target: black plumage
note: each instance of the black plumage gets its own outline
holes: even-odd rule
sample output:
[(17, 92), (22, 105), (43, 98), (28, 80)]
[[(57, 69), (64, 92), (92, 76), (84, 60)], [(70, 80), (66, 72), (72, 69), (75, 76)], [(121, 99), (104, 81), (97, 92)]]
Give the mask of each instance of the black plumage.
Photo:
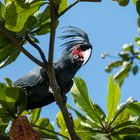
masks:
[[(61, 56), (58, 61), (54, 64), (54, 69), (57, 82), (60, 87), (61, 91), (65, 92), (65, 94), (70, 90), (73, 84), (73, 83), (72, 79), (76, 73), (81, 67), (83, 65), (88, 61), (91, 55), (92, 46), (89, 42), (89, 41), (88, 37), (86, 33), (80, 29), (75, 27), (70, 26), (66, 28), (65, 29), (64, 34), (66, 35), (62, 36), (61, 35), (61, 39), (67, 39), (67, 42), (63, 44), (64, 50)], [(49, 83), (49, 79), (47, 73), (43, 68), (39, 67), (37, 67), (15, 82), (15, 86), (18, 86), (22, 88), (27, 95), (28, 97), (27, 105), (26, 109), (32, 109), (44, 106), (49, 104), (55, 101), (54, 96), (53, 98), (52, 90)], [(86, 53), (89, 55), (84, 55), (84, 54), (87, 50), (91, 50)]]

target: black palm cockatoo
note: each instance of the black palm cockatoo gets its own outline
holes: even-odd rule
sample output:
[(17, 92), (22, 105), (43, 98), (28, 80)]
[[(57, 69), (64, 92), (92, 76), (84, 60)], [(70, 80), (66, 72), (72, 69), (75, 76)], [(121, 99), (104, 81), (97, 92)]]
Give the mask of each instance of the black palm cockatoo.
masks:
[[(54, 69), (57, 82), (60, 87), (61, 90), (65, 89), (65, 94), (70, 90), (73, 84), (72, 78), (73, 78), (76, 73), (82, 66), (86, 64), (89, 59), (91, 55), (92, 49), (92, 47), (89, 41), (89, 39), (86, 33), (80, 29), (75, 27), (70, 26), (64, 31), (65, 35), (60, 37), (62, 38), (60, 39), (67, 39), (66, 43), (62, 45), (65, 48), (62, 54), (62, 55), (56, 63), (54, 63)], [(52, 92), (50, 85), (48, 76), (46, 71), (41, 67), (37, 67), (15, 82), (15, 86), (17, 86), (21, 87), (24, 91), (28, 98), (27, 105), (26, 109), (32, 109), (42, 107), (51, 103), (55, 101)]]

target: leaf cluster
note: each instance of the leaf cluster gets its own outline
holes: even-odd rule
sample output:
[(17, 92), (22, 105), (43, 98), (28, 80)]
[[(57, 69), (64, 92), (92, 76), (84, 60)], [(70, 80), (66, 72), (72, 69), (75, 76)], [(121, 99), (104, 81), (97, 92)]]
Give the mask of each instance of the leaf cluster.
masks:
[[(131, 98), (129, 98), (126, 102), (119, 104), (120, 98), (120, 89), (118, 84), (114, 82), (113, 77), (114, 76), (110, 76), (108, 87), (107, 108), (107, 115), (100, 107), (100, 106), (95, 103), (93, 103), (89, 97), (86, 85), (84, 81), (80, 78), (79, 77), (75, 78), (74, 79), (74, 85), (71, 91), (74, 101), (76, 105), (81, 111), (75, 109), (69, 105), (67, 105), (69, 109), (75, 112), (77, 116), (78, 117), (74, 119), (75, 128), (77, 133), (80, 137), (81, 139), (86, 140), (97, 140), (101, 139), (108, 140), (118, 140), (125, 139), (129, 137), (133, 137), (134, 139), (140, 135), (140, 124), (139, 119), (140, 111), (140, 103), (135, 101)], [(57, 124), (60, 129), (60, 133), (67, 135), (68, 135), (68, 133), (61, 113), (60, 112), (57, 116)]]
[[(14, 38), (16, 38), (19, 43), (19, 44), (24, 45), (28, 42), (26, 38), (27, 34), (32, 42), (39, 43), (39, 40), (35, 37), (39, 35), (44, 35), (50, 32), (50, 19), (51, 21), (50, 12), (50, 7), (49, 3), (44, 0), (29, 0), (31, 1), (23, 0), (24, 1), (17, 0), (4, 0), (4, 2), (0, 2), (0, 68), (2, 68), (6, 66), (16, 60), (20, 53), (20, 51), (1, 31), (3, 31), (5, 27), (11, 34)], [(55, 7), (58, 18), (60, 13), (61, 14), (67, 6), (67, 0), (54, 0)], [(57, 19), (56, 26), (57, 26), (59, 22)]]
[[(140, 38), (139, 36), (135, 38), (135, 42), (136, 46), (135, 46), (132, 44), (125, 44), (122, 46), (122, 50), (116, 55), (118, 56), (113, 56), (113, 57), (118, 60), (116, 60), (113, 62), (112, 62), (106, 66), (105, 71), (109, 73), (113, 71), (111, 70), (117, 69), (115, 68), (119, 69), (118, 72), (117, 71), (115, 75), (114, 73), (114, 79), (121, 85), (124, 81), (124, 79), (128, 77), (130, 72), (132, 72), (134, 76), (135, 75), (137, 74), (139, 70), (140, 54), (140, 47), (139, 49), (140, 43)], [(111, 57), (112, 57), (112, 55), (105, 53), (103, 55), (102, 53), (102, 58)]]

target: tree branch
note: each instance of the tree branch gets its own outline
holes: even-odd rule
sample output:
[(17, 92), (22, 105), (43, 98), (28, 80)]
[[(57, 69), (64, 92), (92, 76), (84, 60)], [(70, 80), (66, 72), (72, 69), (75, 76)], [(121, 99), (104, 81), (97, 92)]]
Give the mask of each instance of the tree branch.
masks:
[(48, 66), (48, 74), (50, 82), (51, 87), (53, 90), (53, 94), (58, 105), (61, 111), (67, 127), (69, 133), (71, 138), (71, 140), (80, 140), (80, 139), (77, 135), (74, 129), (74, 124), (71, 116), (68, 111), (64, 102), (60, 93), (60, 88), (57, 83), (53, 67), (53, 63), (54, 49), (55, 33), (56, 29), (56, 25), (57, 17), (55, 11), (53, 0), (50, 0), (50, 5), (51, 21), (51, 27), (50, 40), (49, 49)]
[(16, 47), (30, 59), (35, 63), (40, 66), (42, 67), (46, 67), (45, 64), (36, 58), (23, 47), (22, 48), (22, 43), (17, 40), (13, 35), (11, 32), (4, 28), (5, 27), (0, 24), (0, 32), (1, 32), (10, 40), (12, 44)]
[(40, 55), (42, 59), (46, 66), (47, 64), (48, 66), (48, 63), (46, 59), (45, 55), (41, 48), (34, 42), (33, 42), (29, 36), (30, 35), (25, 35), (25, 39), (35, 48), (36, 48)]
[(42, 127), (35, 125), (31, 125), (34, 127), (45, 130), (49, 132), (53, 133), (62, 137), (68, 140), (70, 139), (68, 137), (64, 135), (54, 131), (46, 128), (42, 128)]
[(79, 2), (81, 1), (79, 0), (78, 0), (74, 2), (65, 9), (60, 13), (59, 13), (57, 17), (59, 18), (60, 17), (64, 14), (74, 6)]
[(59, 18), (60, 17), (64, 14), (74, 6), (79, 2), (101, 2), (101, 0), (77, 0), (74, 2), (65, 9), (60, 13), (59, 13), (57, 17)]

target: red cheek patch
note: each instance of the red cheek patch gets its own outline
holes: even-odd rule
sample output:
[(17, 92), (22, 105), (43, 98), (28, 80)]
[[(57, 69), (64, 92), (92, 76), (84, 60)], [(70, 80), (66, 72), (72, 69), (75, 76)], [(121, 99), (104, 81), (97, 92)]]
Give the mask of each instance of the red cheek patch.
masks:
[(81, 48), (75, 48), (70, 52), (74, 55), (78, 55), (80, 57), (78, 58), (83, 58), (83, 54)]

